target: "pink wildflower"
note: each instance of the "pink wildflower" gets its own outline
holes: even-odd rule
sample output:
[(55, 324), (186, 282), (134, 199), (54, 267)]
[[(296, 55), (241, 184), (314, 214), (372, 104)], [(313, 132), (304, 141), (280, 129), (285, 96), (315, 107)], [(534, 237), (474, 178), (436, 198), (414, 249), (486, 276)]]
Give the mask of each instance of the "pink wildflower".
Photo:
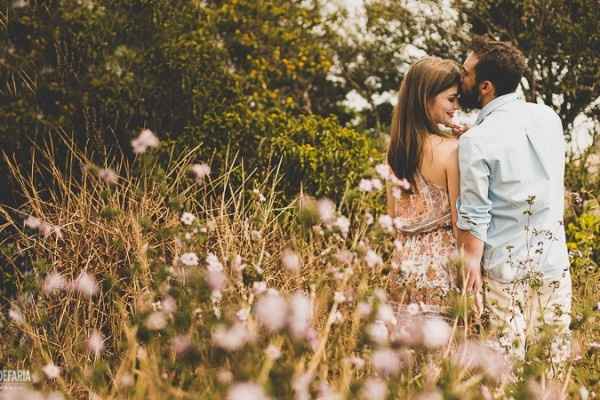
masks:
[(211, 169), (209, 165), (205, 163), (201, 163), (203, 164), (193, 164), (190, 168), (191, 171), (197, 183), (199, 183), (203, 182), (206, 177), (210, 175), (211, 171)]
[(159, 140), (155, 134), (151, 130), (147, 129), (143, 129), (140, 133), (139, 136), (131, 141), (131, 144), (133, 148), (133, 152), (136, 154), (141, 154), (145, 152), (149, 147), (159, 147)]

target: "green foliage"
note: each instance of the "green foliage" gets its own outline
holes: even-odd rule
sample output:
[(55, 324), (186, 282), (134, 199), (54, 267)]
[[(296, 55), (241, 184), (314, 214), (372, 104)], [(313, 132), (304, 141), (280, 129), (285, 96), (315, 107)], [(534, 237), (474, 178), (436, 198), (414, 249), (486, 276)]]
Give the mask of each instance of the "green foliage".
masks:
[(215, 172), (229, 153), (235, 153), (252, 167), (264, 165), (263, 152), (257, 151), (264, 139), (285, 134), (281, 127), (289, 127), (288, 121), (312, 112), (312, 104), (321, 104), (316, 86), (323, 86), (333, 62), (333, 53), (327, 45), (333, 35), (328, 23), (337, 18), (335, 13), (325, 15), (317, 2), (271, 0), (258, 2), (248, 0), (199, 2), (190, 0), (168, 1), (104, 1), (84, 3), (72, 1), (30, 2), (22, 7), (10, 7), (1, 15), (6, 47), (0, 69), (1, 80), (12, 83), (1, 88), (4, 101), (0, 107), (0, 143), (3, 149), (23, 161), (27, 160), (30, 145), (61, 132), (69, 132), (78, 144), (96, 150), (99, 158), (116, 150), (131, 154), (129, 141), (141, 128), (150, 127), (162, 140), (173, 139), (184, 149), (189, 145), (202, 147), (205, 160), (216, 153)]
[(574, 271), (579, 271), (583, 274), (587, 274), (597, 272), (600, 264), (600, 243), (597, 238), (600, 236), (600, 216), (597, 209), (595, 213), (584, 213), (567, 225), (568, 247), (573, 256), (572, 259), (572, 267)]
[(333, 118), (325, 119), (308, 116), (297, 121), (289, 121), (286, 134), (273, 138), (272, 145), (273, 153), (283, 155), (285, 175), (290, 179), (283, 184), (290, 190), (303, 186), (305, 191), (320, 196), (327, 196), (337, 198), (344, 192), (348, 185), (356, 184), (362, 173), (366, 170), (370, 163), (369, 158), (375, 156), (375, 149), (371, 143), (369, 138), (350, 129), (340, 127)]

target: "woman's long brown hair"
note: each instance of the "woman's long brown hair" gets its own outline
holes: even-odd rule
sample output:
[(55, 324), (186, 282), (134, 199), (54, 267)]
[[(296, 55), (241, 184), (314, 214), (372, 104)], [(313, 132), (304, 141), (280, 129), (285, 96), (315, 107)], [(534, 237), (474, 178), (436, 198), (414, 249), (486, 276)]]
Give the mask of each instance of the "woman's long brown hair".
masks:
[(398, 100), (394, 110), (390, 131), (390, 145), (388, 151), (388, 163), (398, 179), (405, 179), (415, 188), (415, 175), (421, 164), (424, 139), (427, 134), (444, 135), (432, 121), (429, 112), (429, 105), (436, 95), (453, 86), (460, 84), (460, 70), (455, 62), (434, 57), (426, 57), (413, 64), (405, 76), (401, 84), (398, 95)]

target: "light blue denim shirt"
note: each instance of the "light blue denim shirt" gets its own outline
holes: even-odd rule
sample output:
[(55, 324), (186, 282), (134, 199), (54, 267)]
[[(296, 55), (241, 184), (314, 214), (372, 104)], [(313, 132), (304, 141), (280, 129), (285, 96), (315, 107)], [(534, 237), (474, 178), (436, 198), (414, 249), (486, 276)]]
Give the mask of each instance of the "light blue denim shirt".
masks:
[(530, 270), (541, 272), (545, 278), (556, 278), (570, 270), (563, 223), (564, 207), (564, 171), (566, 146), (561, 122), (557, 114), (550, 108), (544, 105), (524, 102), (514, 92), (496, 98), (485, 106), (479, 114), (474, 127), (461, 136), (459, 140), (460, 194), (457, 202), (457, 225), (460, 229), (468, 231), (484, 242), (483, 268), (490, 278), (506, 283), (522, 278)]

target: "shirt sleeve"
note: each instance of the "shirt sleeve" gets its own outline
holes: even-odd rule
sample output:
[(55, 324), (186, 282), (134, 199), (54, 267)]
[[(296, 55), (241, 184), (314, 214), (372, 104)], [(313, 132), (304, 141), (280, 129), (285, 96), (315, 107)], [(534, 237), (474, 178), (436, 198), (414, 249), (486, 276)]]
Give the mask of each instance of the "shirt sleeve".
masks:
[(458, 197), (456, 206), (457, 210), (457, 228), (468, 231), (480, 240), (486, 243), (487, 237), (487, 232), (491, 217), (490, 211), (491, 207), (491, 201), (488, 193), (490, 173), (489, 166), (479, 145), (470, 137), (462, 136), (459, 141), (459, 150), (460, 192)]

